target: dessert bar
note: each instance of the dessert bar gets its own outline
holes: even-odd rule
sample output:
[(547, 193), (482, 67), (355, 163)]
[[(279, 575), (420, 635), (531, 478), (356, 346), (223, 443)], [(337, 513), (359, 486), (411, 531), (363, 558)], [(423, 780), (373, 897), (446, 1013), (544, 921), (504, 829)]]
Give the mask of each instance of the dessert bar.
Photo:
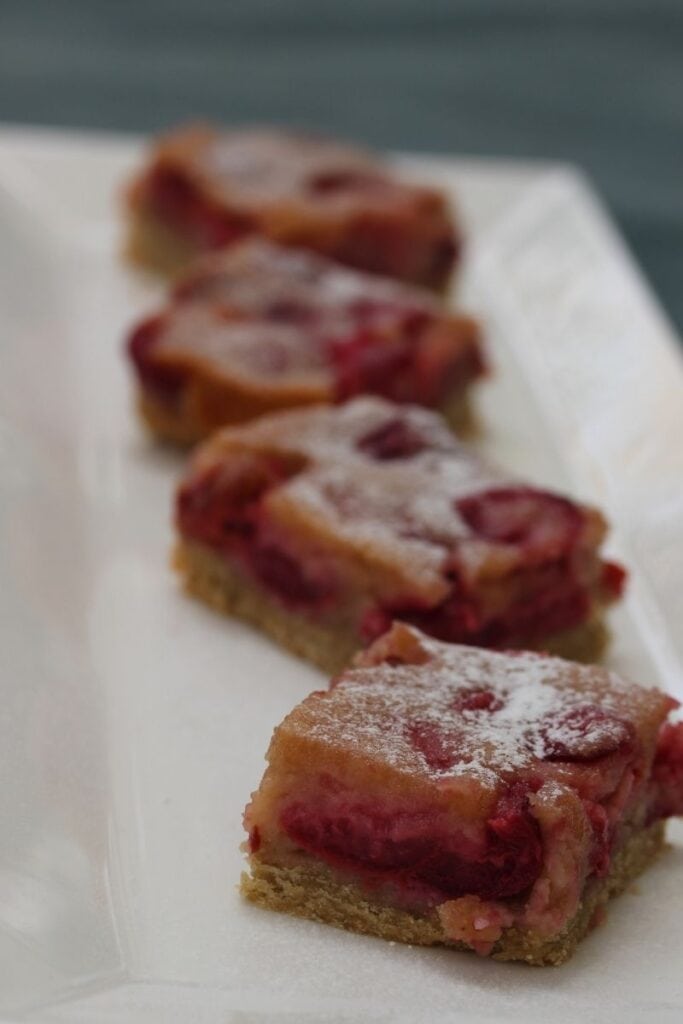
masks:
[(510, 477), (482, 461), (448, 429), (444, 419), (429, 410), (365, 396), (339, 406), (320, 406), (270, 415), (241, 427), (224, 428), (197, 450), (180, 485), (176, 499), (177, 566), (189, 590), (220, 609), (256, 624), (284, 645), (333, 673), (346, 664), (354, 652), (383, 633), (394, 618), (410, 622), (439, 639), (493, 648), (534, 647), (589, 661), (598, 655), (605, 638), (602, 612), (621, 593), (625, 574), (618, 565), (603, 560), (600, 549), (607, 527), (599, 511)]
[(242, 894), (262, 906), (397, 941), (423, 945), (443, 944), (502, 959), (541, 965), (565, 962), (587, 931), (602, 918), (605, 903), (644, 870), (663, 845), (664, 818), (683, 812), (683, 725), (667, 720), (677, 702), (656, 689), (644, 689), (605, 670), (530, 652), (501, 653), (438, 642), (403, 624), (396, 624), (326, 691), (312, 694), (290, 713), (272, 737), (265, 776), (246, 811), (250, 873), (243, 876)]
[(468, 389), (485, 370), (478, 327), (470, 317), (445, 312), (429, 291), (347, 268), (307, 251), (288, 249), (258, 239), (242, 242), (222, 252), (204, 257), (174, 288), (166, 308), (134, 327), (127, 346), (137, 377), (140, 413), (151, 430), (162, 438), (188, 443), (208, 435), (216, 428), (289, 407), (342, 401), (362, 393), (379, 394), (399, 402), (411, 402), (440, 408), (454, 427), (464, 428), (469, 422)]
[(196, 253), (225, 247), (253, 233), (285, 245), (311, 249), (350, 266), (441, 290), (448, 282), (461, 242), (442, 192), (403, 181), (377, 155), (321, 137), (272, 127), (228, 131), (202, 124), (176, 130), (155, 142), (144, 167), (128, 188), (127, 201), (130, 229), (128, 250), (132, 260), (166, 272), (176, 272)]

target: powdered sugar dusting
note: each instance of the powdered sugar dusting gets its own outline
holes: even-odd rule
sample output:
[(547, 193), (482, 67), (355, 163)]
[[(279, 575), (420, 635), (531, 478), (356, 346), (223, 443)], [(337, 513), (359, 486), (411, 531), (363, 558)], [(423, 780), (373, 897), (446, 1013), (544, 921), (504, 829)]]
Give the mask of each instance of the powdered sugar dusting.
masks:
[(666, 698), (657, 690), (638, 687), (597, 666), (584, 666), (528, 652), (502, 654), (429, 640), (414, 629), (398, 624), (388, 636), (380, 640), (382, 658), (392, 658), (391, 649), (406, 652), (406, 633), (417, 639), (421, 655), (430, 659), (419, 664), (372, 663), (372, 651), (360, 658), (367, 663), (345, 672), (329, 695), (302, 706), (301, 723), (308, 735), (410, 773), (445, 780), (463, 777), (491, 786), (502, 778), (555, 761), (586, 761), (614, 752), (633, 740), (644, 717), (667, 714)]

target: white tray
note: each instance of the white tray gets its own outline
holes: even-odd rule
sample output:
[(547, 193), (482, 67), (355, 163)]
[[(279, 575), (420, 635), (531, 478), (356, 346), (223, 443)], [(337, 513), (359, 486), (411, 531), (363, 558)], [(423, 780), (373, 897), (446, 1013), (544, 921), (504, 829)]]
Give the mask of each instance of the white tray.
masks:
[[(168, 568), (170, 495), (182, 460), (149, 444), (135, 423), (121, 345), (126, 325), (158, 299), (158, 290), (120, 264), (116, 192), (140, 153), (135, 140), (8, 130), (0, 134), (0, 482), (4, 507), (0, 535), (0, 1005), (8, 1020), (145, 1024), (392, 1021), (595, 1021), (683, 1020), (683, 828), (671, 827), (675, 845), (561, 970), (534, 970), (450, 952), (396, 946), (246, 907), (238, 897), (242, 808), (260, 778), (270, 731), (294, 703), (322, 681), (319, 675), (241, 625), (225, 621), (181, 596)], [(683, 370), (671, 331), (584, 180), (565, 166), (404, 158), (404, 163), (456, 192), (471, 235), (462, 299), (485, 318), (496, 375), (482, 390), (481, 408), (488, 429), (481, 446), (512, 467), (601, 504), (614, 520), (612, 548), (634, 571), (629, 597), (613, 618), (616, 637), (610, 661), (636, 679), (659, 683), (683, 697)]]

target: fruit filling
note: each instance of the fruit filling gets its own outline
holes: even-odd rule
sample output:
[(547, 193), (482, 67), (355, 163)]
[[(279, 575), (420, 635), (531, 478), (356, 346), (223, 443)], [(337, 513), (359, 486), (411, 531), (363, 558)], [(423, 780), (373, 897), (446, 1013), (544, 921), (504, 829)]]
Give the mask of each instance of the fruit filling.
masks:
[(189, 486), (181, 488), (177, 502), (177, 522), (183, 534), (235, 558), (249, 575), (287, 607), (304, 608), (311, 612), (325, 610), (334, 600), (337, 587), (334, 574), (328, 566), (301, 560), (288, 550), (286, 540), (271, 529), (265, 507), (268, 494), (299, 471), (302, 466), (298, 460), (263, 456), (245, 452), (237, 454), (228, 467), (211, 466)]
[(581, 531), (582, 519), (580, 511), (574, 503), (562, 497), (528, 487), (517, 486), (493, 489), (460, 499), (456, 504), (457, 511), (476, 535), (493, 542), (521, 546), (529, 558), (537, 554), (543, 559), (564, 555), (571, 549)]
[(398, 216), (366, 215), (357, 218), (334, 254), (342, 264), (361, 268), (371, 273), (384, 274), (401, 280), (418, 282), (432, 287), (447, 280), (449, 272), (459, 258), (461, 247), (447, 224), (438, 215), (431, 224), (431, 218), (424, 220), (420, 211), (407, 209)]
[(329, 349), (335, 376), (335, 399), (341, 402), (360, 394), (375, 394), (397, 402), (413, 402), (430, 407), (437, 407), (455, 390), (459, 390), (484, 372), (485, 367), (479, 350), (473, 347), (459, 348), (433, 341), (429, 321), (422, 317), (418, 320), (409, 315), (396, 323), (390, 336), (373, 333), (372, 326), (364, 326), (346, 338), (332, 342)]
[(176, 169), (160, 166), (152, 169), (145, 182), (145, 201), (151, 212), (194, 246), (200, 249), (218, 249), (231, 244), (253, 231), (253, 224), (247, 216), (228, 211), (207, 199), (186, 175)]
[[(471, 531), (450, 553), (446, 575), (450, 582), (450, 592), (439, 604), (428, 608), (401, 603), (371, 608), (366, 614), (361, 628), (366, 641), (373, 640), (387, 629), (394, 619), (410, 622), (431, 635), (446, 641), (471, 643), (477, 646), (504, 648), (532, 644), (546, 636), (578, 626), (588, 618), (594, 596), (593, 580), (585, 581), (577, 570), (576, 553), (584, 523), (581, 509), (565, 498), (528, 487), (519, 486), (492, 489), (457, 500), (454, 507)], [(517, 599), (500, 609), (487, 607), (486, 592), (480, 587), (471, 589), (458, 567), (459, 547), (476, 537), (517, 551), (524, 560), (524, 573), (517, 572), (509, 587)], [(422, 450), (418, 438), (406, 436), (406, 428), (395, 421), (361, 442), (361, 447), (377, 459), (407, 457)], [(613, 563), (606, 563), (600, 567), (601, 577), (597, 589), (608, 601), (620, 596), (625, 582), (625, 571)]]
[(558, 562), (556, 566), (548, 567), (539, 572), (530, 571), (526, 576), (526, 592), (521, 600), (496, 613), (487, 612), (480, 597), (457, 581), (452, 582), (452, 591), (444, 601), (431, 608), (398, 603), (372, 608), (366, 612), (361, 627), (364, 639), (369, 642), (383, 633), (394, 620), (409, 622), (438, 639), (503, 649), (531, 644), (547, 636), (579, 625), (586, 620), (591, 608), (592, 592), (571, 579), (567, 562)]
[(429, 446), (427, 439), (406, 420), (400, 416), (383, 423), (357, 441), (357, 446), (360, 451), (379, 461), (408, 458), (426, 450)]
[(660, 733), (652, 773), (652, 780), (650, 797), (649, 820), (652, 821), (670, 816), (683, 814), (683, 721), (666, 722)]
[(309, 803), (293, 802), (285, 806), (280, 816), (280, 827), (295, 844), (334, 867), (353, 870), (370, 888), (390, 881), (398, 888), (422, 889), (425, 897), (436, 903), (471, 893), (488, 899), (509, 898), (528, 890), (539, 875), (542, 861), (542, 843), (538, 824), (531, 814), (524, 785), (513, 785), (500, 799), (489, 818), (477, 828), (475, 835), (449, 828), (443, 817), (424, 809), (400, 810), (367, 803), (346, 795), (320, 796)]
[(128, 353), (135, 367), (142, 385), (146, 391), (151, 393), (157, 401), (171, 408), (177, 405), (187, 376), (181, 368), (160, 362), (156, 357), (156, 349), (164, 324), (164, 315), (155, 315), (144, 320), (132, 333), (128, 342)]

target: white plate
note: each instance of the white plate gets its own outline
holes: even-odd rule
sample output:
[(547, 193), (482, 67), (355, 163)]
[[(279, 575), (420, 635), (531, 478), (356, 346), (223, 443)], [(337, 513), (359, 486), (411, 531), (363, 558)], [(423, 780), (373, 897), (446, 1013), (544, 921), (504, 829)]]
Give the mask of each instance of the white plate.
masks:
[[(396, 946), (246, 907), (238, 898), (242, 808), (259, 779), (271, 729), (321, 678), (246, 628), (222, 619), (182, 597), (168, 568), (170, 498), (181, 459), (148, 443), (134, 421), (120, 342), (127, 324), (158, 299), (158, 291), (120, 264), (116, 192), (140, 152), (133, 140), (8, 130), (0, 135), (1, 458), (0, 645), (0, 999), (8, 1018), (49, 1022), (161, 1022), (540, 1021), (682, 1019), (683, 846), (673, 847), (632, 892), (612, 906), (607, 924), (585, 942), (569, 966), (542, 972), (449, 952)], [(472, 237), (462, 295), (486, 320), (497, 376), (482, 390), (486, 450), (541, 482), (562, 486), (607, 508), (615, 525), (612, 548), (635, 570), (629, 597), (614, 619), (613, 663), (637, 679), (659, 683), (683, 696), (683, 372), (673, 335), (584, 181), (565, 167), (403, 158), (406, 165), (456, 191)]]

